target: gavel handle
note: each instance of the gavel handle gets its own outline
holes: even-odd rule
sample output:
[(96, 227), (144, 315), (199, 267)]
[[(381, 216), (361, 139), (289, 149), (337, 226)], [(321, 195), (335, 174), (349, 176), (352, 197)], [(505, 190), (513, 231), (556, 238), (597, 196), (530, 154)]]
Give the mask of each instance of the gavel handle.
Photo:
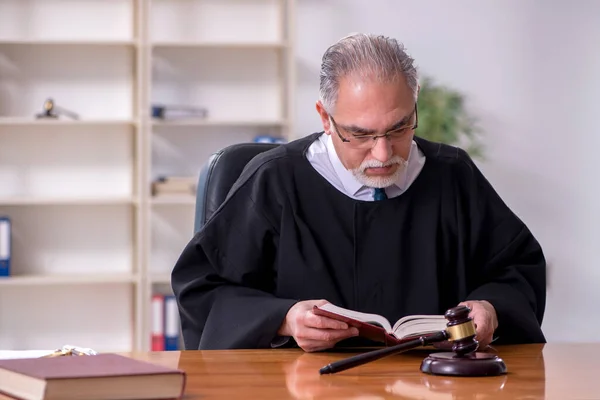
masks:
[(448, 339), (448, 335), (446, 331), (442, 331), (417, 338), (397, 345), (376, 350), (354, 356), (328, 364), (319, 370), (320, 374), (330, 374), (339, 372), (374, 361), (387, 356), (416, 348), (420, 346), (425, 346), (434, 343), (443, 341)]
[(66, 115), (75, 120), (77, 120), (79, 119), (79, 115), (76, 113), (72, 111), (66, 109), (62, 107), (57, 106), (53, 107), (58, 110), (61, 113)]

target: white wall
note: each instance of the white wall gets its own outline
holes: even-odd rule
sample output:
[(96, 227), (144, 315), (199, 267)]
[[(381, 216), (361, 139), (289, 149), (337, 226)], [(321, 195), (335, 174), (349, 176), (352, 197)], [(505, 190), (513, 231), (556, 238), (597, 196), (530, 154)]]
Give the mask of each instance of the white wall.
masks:
[(597, 202), (600, 191), (594, 169), (595, 157), (600, 141), (596, 120), (600, 95), (600, 2), (592, 0), (512, 0), (448, 2), (444, 0), (410, 1), (386, 0), (302, 0), (298, 2), (297, 39), (298, 84), (296, 106), (297, 137), (322, 129), (314, 107), (318, 92), (318, 76), (321, 57), (327, 46), (348, 33), (359, 31), (384, 34), (400, 38), (415, 58), (421, 71), (466, 93), (472, 110), (479, 118), (486, 133), (487, 159), (479, 165), (508, 204), (528, 225), (543, 245), (549, 264), (548, 302), (543, 327), (549, 341), (595, 341), (600, 335), (599, 307), (600, 298), (600, 258), (597, 252), (600, 235), (600, 206)]

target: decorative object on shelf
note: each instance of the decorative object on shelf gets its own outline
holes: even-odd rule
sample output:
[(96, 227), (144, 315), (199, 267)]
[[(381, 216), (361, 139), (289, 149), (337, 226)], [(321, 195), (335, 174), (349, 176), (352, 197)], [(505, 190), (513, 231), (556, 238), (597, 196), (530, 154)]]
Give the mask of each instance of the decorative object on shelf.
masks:
[(162, 120), (169, 119), (192, 118), (198, 118), (202, 119), (206, 118), (208, 114), (208, 110), (206, 108), (198, 107), (187, 106), (171, 105), (169, 106), (165, 105), (153, 104), (151, 108), (151, 114), (153, 118)]
[(56, 350), (52, 353), (41, 357), (42, 358), (47, 358), (65, 356), (76, 356), (93, 355), (97, 355), (97, 352), (90, 348), (86, 348), (69, 345), (64, 345), (64, 346)]
[(260, 136), (256, 136), (253, 140), (253, 142), (260, 143), (287, 143), (284, 139), (277, 137), (266, 135), (258, 135)]
[(152, 195), (156, 197), (161, 195), (172, 196), (186, 196), (195, 195), (197, 185), (195, 177), (160, 176), (152, 184)]
[(36, 115), (36, 119), (43, 119), (47, 118), (54, 119), (59, 119), (60, 115), (64, 115), (69, 117), (75, 120), (79, 120), (79, 115), (76, 113), (59, 106), (57, 106), (52, 98), (48, 98), (44, 103), (43, 108), (43, 112)]
[(0, 277), (6, 277), (10, 276), (11, 256), (11, 221), (9, 217), (4, 217), (0, 216)]
[(425, 139), (463, 147), (473, 158), (483, 158), (483, 148), (478, 136), (481, 132), (474, 117), (468, 112), (465, 106), (465, 96), (456, 90), (443, 85), (434, 83), (433, 78), (426, 77), (421, 80), (418, 101), (418, 126), (416, 135)]

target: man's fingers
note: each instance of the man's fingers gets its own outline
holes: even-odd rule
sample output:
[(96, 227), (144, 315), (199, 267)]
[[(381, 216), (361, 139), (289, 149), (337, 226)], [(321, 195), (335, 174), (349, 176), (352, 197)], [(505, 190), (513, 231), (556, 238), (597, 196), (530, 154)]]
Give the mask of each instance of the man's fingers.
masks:
[(480, 314), (476, 313), (472, 316), (476, 331), (478, 333), (482, 332), (486, 330), (487, 330), (487, 326), (486, 322), (484, 318), (485, 317)]
[[(324, 306), (324, 305), (329, 303), (330, 302), (324, 299), (320, 299), (322, 300), (317, 300), (314, 302), (314, 306), (315, 305), (319, 307)], [(311, 308), (312, 310), (312, 307)]]
[(473, 320), (476, 330), (476, 338), (480, 344), (479, 349), (485, 349), (492, 341), (494, 332), (497, 327), (498, 323), (494, 308), (489, 302), (483, 301), (465, 301), (458, 304), (469, 307), (471, 311), (469, 315)]
[(308, 327), (323, 329), (349, 329), (348, 325), (344, 322), (340, 321), (330, 318), (322, 316), (315, 315), (311, 310), (305, 315), (305, 325)]
[(358, 330), (355, 328), (344, 329), (340, 330), (330, 329), (320, 329), (305, 327), (302, 331), (298, 333), (297, 338), (304, 340), (315, 340), (325, 342), (335, 342), (351, 337), (358, 335)]
[(476, 326), (476, 339), (479, 341), (480, 349), (484, 349), (491, 341), (492, 335), (493, 333), (488, 321), (487, 321), (484, 313), (476, 313), (472, 316)]
[(297, 335), (296, 340), (297, 344), (305, 351), (310, 352), (320, 351), (334, 347), (337, 342), (357, 335), (359, 331), (355, 328), (351, 328), (344, 330), (331, 330), (323, 329), (305, 328)]
[(479, 350), (485, 350), (485, 349), (491, 342), (491, 335), (489, 338), (488, 335), (482, 334), (478, 334), (476, 337), (477, 340), (479, 344)]

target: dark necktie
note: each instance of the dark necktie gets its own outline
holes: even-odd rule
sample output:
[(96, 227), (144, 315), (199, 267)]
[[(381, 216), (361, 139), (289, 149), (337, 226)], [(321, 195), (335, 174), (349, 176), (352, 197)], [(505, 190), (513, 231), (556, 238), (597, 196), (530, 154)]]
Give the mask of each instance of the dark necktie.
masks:
[(388, 198), (383, 188), (375, 188), (374, 191), (374, 195), (373, 193), (374, 199), (375, 201), (384, 200)]

